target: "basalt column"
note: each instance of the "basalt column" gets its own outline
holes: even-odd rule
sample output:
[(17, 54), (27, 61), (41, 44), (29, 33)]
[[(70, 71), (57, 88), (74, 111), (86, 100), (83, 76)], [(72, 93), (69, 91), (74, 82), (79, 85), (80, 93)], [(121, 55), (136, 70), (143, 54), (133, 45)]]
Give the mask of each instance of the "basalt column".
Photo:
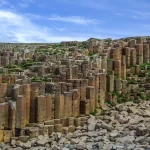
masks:
[(99, 74), (96, 74), (95, 77), (95, 107), (99, 108), (97, 107), (99, 107), (98, 100), (99, 86)]
[(39, 94), (39, 87), (38, 83), (32, 83), (31, 86), (31, 90), (30, 105), (30, 121), (31, 123), (35, 123), (36, 121), (36, 101), (35, 103), (36, 98)]
[(124, 55), (122, 55), (121, 64), (121, 78), (127, 79), (126, 78), (126, 56)]
[(0, 83), (0, 98), (5, 98), (5, 97), (7, 93), (7, 83)]
[[(20, 95), (17, 97), (16, 106), (16, 129), (20, 132), (21, 129), (25, 128), (26, 124), (26, 102), (24, 96)], [(15, 134), (19, 134), (21, 133), (17, 133)]]
[(149, 63), (150, 62), (149, 59), (150, 59), (149, 54), (150, 56), (149, 48), (149, 44), (144, 44), (143, 47), (143, 62), (145, 63)]
[(121, 78), (121, 61), (119, 60), (114, 60), (114, 69), (113, 67), (114, 71), (114, 75), (118, 77), (119, 78)]
[(124, 50), (123, 48), (124, 53), (126, 56), (126, 67), (129, 68), (131, 64), (130, 60), (131, 56), (131, 51), (130, 53), (131, 49), (132, 48), (127, 47), (126, 46)]
[(139, 65), (143, 64), (143, 45), (142, 44), (137, 44), (136, 47), (137, 54), (136, 52), (137, 56), (137, 64)]
[(107, 72), (111, 72), (113, 69), (113, 59), (108, 59), (107, 62)]
[(36, 102), (36, 122), (41, 123), (45, 121), (46, 119), (46, 97), (42, 95), (38, 96), (37, 95)]
[(94, 95), (95, 91), (95, 87), (93, 86), (87, 86), (86, 89), (86, 97), (89, 101), (89, 103), (90, 113), (94, 112), (95, 106), (95, 96)]
[(47, 121), (53, 119), (54, 119), (53, 105), (53, 96), (51, 95), (46, 95), (46, 116), (45, 120)]
[(134, 66), (136, 65), (136, 49), (135, 48), (131, 48), (131, 49), (130, 62), (131, 60), (130, 64)]
[(105, 101), (106, 87), (106, 74), (104, 73), (100, 73), (99, 80), (99, 88), (100, 86), (99, 93), (99, 102), (101, 107), (103, 108)]
[(5, 118), (5, 107), (4, 103), (0, 103), (0, 141), (1, 143), (4, 139), (4, 132)]
[(86, 96), (86, 87), (88, 84), (88, 80), (86, 79), (82, 79), (80, 85), (81, 83), (80, 94), (80, 113), (83, 114), (89, 114), (89, 101), (87, 101)]
[(114, 90), (114, 74), (110, 75), (107, 75), (107, 91), (109, 92), (113, 92)]
[(23, 85), (23, 92), (26, 102), (26, 124), (30, 123), (29, 122), (30, 116), (30, 99), (31, 89), (31, 85), (30, 84), (27, 84)]
[(105, 57), (104, 56), (101, 60), (101, 69), (104, 69), (106, 73), (107, 71), (107, 58)]
[(129, 47), (134, 48), (135, 48), (136, 40), (135, 39), (131, 39), (128, 44)]
[(56, 94), (55, 96), (54, 103), (54, 118), (56, 119), (60, 119), (64, 117), (64, 95), (60, 94)]
[(9, 114), (8, 127), (11, 131), (12, 129), (12, 135), (15, 136), (15, 130), (16, 116), (16, 102), (9, 102)]
[(110, 52), (110, 57), (114, 60), (121, 60), (121, 52), (120, 48), (112, 48)]
[(72, 115), (73, 117), (77, 117), (79, 115), (80, 111), (79, 103), (80, 97), (80, 90), (78, 89), (73, 89), (72, 92)]
[(66, 117), (67, 118), (72, 116), (72, 109), (73, 111), (72, 105), (73, 101), (72, 100), (72, 92), (64, 92), (64, 117)]

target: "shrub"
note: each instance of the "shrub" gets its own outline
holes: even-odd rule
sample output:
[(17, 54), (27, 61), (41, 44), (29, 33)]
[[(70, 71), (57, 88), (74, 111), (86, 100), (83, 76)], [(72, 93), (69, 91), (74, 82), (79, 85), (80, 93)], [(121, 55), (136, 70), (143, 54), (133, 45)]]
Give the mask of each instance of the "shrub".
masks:
[(130, 80), (129, 83), (130, 84), (134, 84), (136, 82), (134, 80)]
[(96, 116), (97, 111), (95, 107), (94, 112), (91, 113), (91, 115)]
[(140, 98), (144, 100), (147, 100), (147, 96), (143, 93), (140, 93)]

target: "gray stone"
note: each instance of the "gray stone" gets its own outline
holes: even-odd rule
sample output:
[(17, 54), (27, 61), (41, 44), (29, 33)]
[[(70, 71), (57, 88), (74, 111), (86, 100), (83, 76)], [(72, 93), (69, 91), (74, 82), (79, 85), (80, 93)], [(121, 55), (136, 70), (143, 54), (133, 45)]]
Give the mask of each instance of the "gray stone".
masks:
[(41, 146), (45, 146), (45, 144), (49, 141), (45, 139), (41, 139), (36, 142), (37, 144), (37, 145)]
[(146, 141), (147, 137), (141, 136), (140, 136), (136, 138), (135, 141), (135, 142), (140, 143), (144, 143), (142, 142)]
[(13, 146), (17, 143), (16, 142), (14, 139), (12, 139), (10, 144)]
[(22, 144), (22, 147), (25, 149), (27, 149), (31, 148), (31, 142), (29, 141), (27, 142)]
[(123, 144), (115, 144), (114, 146), (113, 144), (113, 149), (124, 149), (125, 147), (125, 145)]
[(116, 141), (119, 142), (126, 144), (132, 144), (134, 142), (135, 138), (134, 136), (127, 136), (120, 138), (116, 138)]
[(116, 106), (116, 110), (121, 111), (125, 110), (126, 108), (124, 104), (117, 104)]
[(144, 127), (138, 127), (136, 131), (136, 135), (139, 136), (143, 136), (147, 134), (148, 133), (148, 129)]
[(61, 149), (63, 150), (68, 150), (70, 149), (65, 147), (63, 148)]
[(116, 130), (114, 130), (108, 134), (112, 137), (117, 137), (119, 134), (120, 133)]
[(113, 129), (112, 125), (108, 124), (106, 124), (106, 123), (102, 121), (101, 123), (101, 127), (104, 129), (107, 129), (108, 131), (112, 131)]
[(95, 129), (96, 123), (92, 123), (88, 124), (88, 131), (95, 131)]
[(87, 148), (87, 146), (83, 144), (81, 145), (82, 144), (78, 144), (77, 146), (76, 144), (76, 149), (78, 150), (82, 150)]
[(52, 150), (60, 150), (60, 147), (56, 146), (58, 145), (53, 145), (52, 148)]
[(135, 144), (129, 144), (128, 146), (127, 144), (127, 149), (129, 150), (133, 150), (135, 148)]
[(123, 124), (128, 123), (129, 119), (124, 117), (121, 115), (116, 115), (115, 117), (120, 124)]
[(80, 141), (80, 139), (78, 138), (72, 138), (71, 140), (71, 144), (78, 144)]

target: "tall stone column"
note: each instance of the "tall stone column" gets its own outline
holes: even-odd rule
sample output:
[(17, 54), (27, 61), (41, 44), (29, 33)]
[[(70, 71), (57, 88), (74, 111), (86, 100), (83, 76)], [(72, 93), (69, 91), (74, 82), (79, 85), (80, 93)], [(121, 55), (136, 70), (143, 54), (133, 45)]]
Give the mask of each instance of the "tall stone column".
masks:
[(107, 75), (107, 91), (109, 92), (113, 92), (114, 90), (114, 75)]
[(145, 63), (149, 63), (150, 62), (149, 58), (150, 59), (149, 55), (150, 57), (149, 44), (144, 44), (143, 47), (143, 62)]
[(7, 83), (0, 83), (0, 98), (4, 98), (6, 96), (7, 92)]
[(31, 95), (30, 100), (30, 121), (31, 123), (35, 123), (36, 122), (35, 118), (36, 120), (36, 101), (35, 103), (36, 98), (39, 94), (39, 87), (38, 83), (32, 83), (31, 86), (31, 93), (30, 97)]
[(2, 75), (0, 75), (0, 85), (2, 82)]
[(9, 102), (9, 114), (8, 127), (11, 131), (12, 129), (13, 136), (15, 136), (15, 131), (16, 117), (16, 102)]
[(18, 96), (20, 93), (20, 85), (16, 84), (15, 84), (12, 90), (12, 96), (13, 100), (17, 100)]
[(113, 69), (113, 60), (112, 59), (108, 59), (107, 62), (107, 72), (111, 72)]
[(110, 51), (110, 57), (114, 60), (121, 60), (121, 51), (119, 47), (115, 48), (112, 48)]
[(99, 88), (100, 86), (99, 93), (99, 102), (101, 107), (103, 107), (105, 102), (105, 98), (106, 94), (105, 96), (106, 92), (106, 74), (104, 73), (100, 73), (99, 80)]
[(130, 66), (130, 61), (131, 55), (130, 48), (129, 47), (125, 47), (124, 52), (126, 56), (126, 67), (129, 68)]
[(130, 60), (131, 60), (130, 64), (134, 66), (136, 65), (136, 49), (135, 48), (131, 48), (131, 53)]
[(135, 39), (131, 39), (128, 43), (128, 46), (132, 48), (135, 48), (136, 42), (136, 40)]
[(4, 103), (5, 111), (5, 121), (4, 128), (7, 129), (8, 129), (9, 125), (9, 121), (8, 123), (9, 117), (9, 103), (7, 102)]
[(26, 125), (26, 101), (24, 97), (25, 96), (20, 95), (17, 97), (16, 106), (16, 128), (19, 129), (23, 129)]
[(30, 97), (31, 91), (31, 85), (30, 84), (26, 84), (24, 85), (23, 86), (23, 92), (26, 102), (26, 124), (28, 124), (30, 119), (30, 99), (31, 95)]
[(137, 56), (137, 64), (139, 65), (143, 64), (143, 45), (141, 44), (136, 44), (136, 50), (137, 54), (136, 52)]
[(66, 79), (72, 79), (72, 68), (66, 68)]
[(4, 130), (5, 122), (5, 103), (0, 103), (0, 130)]
[(95, 107), (99, 108), (97, 107), (99, 107), (98, 100), (99, 86), (99, 74), (96, 74), (95, 77)]
[(114, 88), (115, 86), (115, 91), (116, 91), (120, 94), (121, 94), (122, 88), (122, 84), (121, 79), (115, 79), (114, 82), (115, 80), (114, 84), (115, 82), (114, 86), (115, 84)]
[(107, 71), (107, 58), (105, 57), (101, 59), (101, 69), (104, 69), (106, 73)]
[(87, 86), (86, 89), (86, 98), (89, 99), (89, 103), (90, 107), (89, 105), (90, 111), (90, 113), (94, 112), (95, 106), (95, 93), (94, 95), (95, 91), (95, 87), (93, 86)]
[(72, 100), (72, 93), (70, 92), (64, 92), (64, 117), (66, 117), (67, 118), (72, 116), (72, 109), (73, 111), (72, 105), (73, 101)]
[(52, 119), (53, 117), (53, 99), (52, 95), (46, 95), (46, 121), (48, 121)]
[(122, 55), (121, 64), (121, 78), (122, 78), (126, 79), (126, 55)]
[(55, 119), (60, 119), (64, 117), (64, 95), (60, 94), (56, 94), (55, 96), (54, 103), (54, 108), (55, 112), (54, 110), (54, 115)]
[(114, 75), (118, 77), (119, 78), (121, 78), (121, 61), (119, 60), (114, 60)]
[(72, 105), (73, 103), (72, 108), (72, 113), (73, 117), (77, 117), (79, 115), (80, 111), (80, 103), (79, 105), (80, 101), (80, 90), (78, 89), (73, 89), (72, 92)]
[(36, 102), (36, 122), (41, 123), (45, 121), (46, 121), (46, 97), (42, 95), (38, 96), (37, 95)]

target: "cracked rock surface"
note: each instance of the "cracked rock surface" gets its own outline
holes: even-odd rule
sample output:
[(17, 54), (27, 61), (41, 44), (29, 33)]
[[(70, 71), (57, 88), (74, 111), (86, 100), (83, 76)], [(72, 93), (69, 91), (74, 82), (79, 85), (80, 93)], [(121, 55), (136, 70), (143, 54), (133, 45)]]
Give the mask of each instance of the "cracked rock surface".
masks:
[(31, 139), (26, 142), (22, 142), (18, 140), (11, 140), (11, 143), (9, 144), (0, 143), (0, 150), (20, 150), (24, 149), (33, 150), (150, 150), (150, 117), (149, 119), (150, 113), (150, 101), (143, 101), (139, 103), (128, 102), (123, 104), (118, 104), (118, 105), (108, 109), (103, 115), (95, 116), (87, 116), (87, 120), (85, 125), (81, 127), (77, 127), (75, 133), (69, 133), (65, 135), (60, 133), (54, 133), (50, 136), (46, 135), (41, 135), (36, 138)]

